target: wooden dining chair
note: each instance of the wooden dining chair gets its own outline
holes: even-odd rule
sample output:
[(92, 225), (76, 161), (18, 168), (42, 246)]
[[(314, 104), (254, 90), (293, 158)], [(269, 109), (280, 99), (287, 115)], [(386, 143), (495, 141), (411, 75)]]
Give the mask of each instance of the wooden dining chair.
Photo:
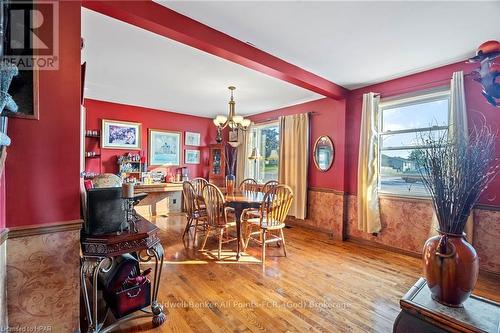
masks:
[(252, 178), (248, 178), (246, 179), (245, 179), (240, 183), (239, 188), (240, 191), (248, 191), (257, 192), (258, 189), (258, 185), (256, 180)]
[(197, 196), (201, 197), (202, 195), (202, 191), (204, 187), (204, 186), (208, 184), (208, 182), (206, 179), (199, 177), (191, 180), (191, 184), (192, 184), (194, 189)]
[(199, 205), (198, 197), (196, 194), (194, 186), (190, 182), (186, 181), (183, 184), (183, 199), (187, 220), (186, 226), (183, 233), (182, 238), (184, 238), (191, 228), (194, 227), (194, 239), (196, 239), (196, 235), (198, 230), (205, 230), (207, 226), (206, 217), (206, 210)]
[[(254, 241), (262, 246), (262, 264), (265, 265), (266, 245), (273, 242), (281, 242), (283, 245), (284, 254), (286, 257), (286, 245), (283, 230), (285, 226), (285, 221), (291, 206), (294, 197), (292, 189), (286, 185), (278, 185), (268, 190), (265, 194), (260, 207), (260, 217), (254, 217), (251, 216), (244, 218), (243, 222), (246, 230), (246, 239), (244, 249), (246, 250), (250, 241)], [(257, 234), (260, 238), (254, 238)], [(256, 228), (261, 230), (254, 231)]]
[(225, 207), (225, 201), (224, 196), (218, 187), (212, 184), (207, 184), (203, 189), (203, 197), (206, 206), (207, 228), (201, 251), (204, 251), (207, 240), (211, 231), (215, 231), (215, 234), (218, 235), (218, 258), (220, 261), (222, 248), (222, 244), (237, 240), (237, 238), (230, 238), (223, 240), (224, 233), (228, 231), (229, 228), (236, 227), (236, 221), (232, 220), (230, 222), (228, 215), (229, 211), (228, 207)]
[[(239, 186), (239, 190), (242, 191), (259, 192), (259, 186), (256, 180), (252, 178), (247, 178), (242, 181)], [(243, 211), (243, 215), (244, 214), (254, 217), (258, 217), (259, 213), (257, 209), (255, 208), (248, 208)]]
[(279, 185), (279, 182), (275, 180), (270, 180), (263, 185), (262, 190), (263, 193), (266, 193), (271, 189)]
[(208, 181), (203, 178), (199, 177), (191, 180), (192, 185), (193, 185), (198, 202), (198, 206), (203, 209), (205, 205), (202, 197), (202, 191), (204, 187), (208, 184)]
[[(271, 189), (279, 185), (278, 181), (274, 180), (270, 180), (264, 184), (260, 190), (260, 192), (265, 193), (266, 193)], [(259, 217), (260, 215), (259, 209), (251, 208), (245, 211), (244, 212), (244, 213), (251, 217)]]

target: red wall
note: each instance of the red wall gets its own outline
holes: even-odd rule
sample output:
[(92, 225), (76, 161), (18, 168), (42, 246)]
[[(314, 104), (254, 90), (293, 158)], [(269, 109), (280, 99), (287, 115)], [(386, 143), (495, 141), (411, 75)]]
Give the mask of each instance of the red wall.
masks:
[(12, 140), (12, 144), (8, 149), (8, 156), (6, 162), (6, 183), (7, 199), (6, 221), (8, 227), (73, 220), (80, 218), (79, 188), (79, 163), (80, 65), (80, 1), (61, 1), (59, 7), (60, 11), (59, 20), (59, 70), (39, 71), (39, 106), (40, 120), (10, 119), (8, 133)]
[[(309, 112), (316, 112), (310, 118), (311, 136), (310, 145), (309, 176), (308, 174), (309, 187), (327, 188), (342, 191), (344, 190), (345, 125), (345, 102), (326, 98), (314, 101), (300, 104), (263, 113), (249, 117), (253, 121), (258, 123), (270, 118), (276, 118), (280, 116)], [(315, 166), (312, 156), (314, 144), (318, 137), (324, 135), (328, 135), (333, 141), (335, 148), (335, 158), (332, 166), (328, 171), (324, 172), (319, 171)]]
[(3, 171), (0, 177), (0, 233), (4, 228), (5, 230), (6, 222), (6, 213), (5, 208), (6, 210), (6, 205), (5, 198), (6, 200), (5, 181), (5, 174)]
[[(363, 93), (372, 92), (380, 93), (382, 98), (397, 95), (448, 84), (453, 72), (463, 70), (465, 75), (478, 65), (460, 62), (454, 64), (370, 86), (351, 91), (347, 99), (346, 154), (346, 191), (352, 194), (356, 194), (357, 188), (357, 167), (359, 136), (361, 116), (362, 98)], [(495, 129), (499, 129), (500, 125), (500, 109), (490, 106), (481, 94), (481, 89), (479, 84), (467, 77), (466, 76), (465, 81), (466, 101), (470, 128), (484, 116), (486, 123)], [(481, 203), (494, 205), (500, 205), (500, 178), (498, 175), (489, 188), (483, 195), (481, 199)], [(497, 141), (497, 156), (500, 156), (500, 137)]]
[[(136, 122), (142, 123), (141, 155), (148, 157), (148, 129), (162, 129), (182, 132), (182, 155), (181, 162), (184, 162), (184, 148), (195, 149), (199, 149), (202, 151), (200, 164), (196, 165), (186, 165), (189, 169), (189, 176), (192, 178), (201, 176), (206, 177), (208, 174), (208, 150), (201, 148), (215, 142), (216, 131), (211, 119), (169, 112), (134, 106), (88, 99), (85, 102), (86, 110), (86, 128), (93, 130), (101, 130), (102, 119), (118, 120)], [(86, 164), (86, 171), (118, 173), (117, 157), (129, 151), (118, 149), (99, 149), (96, 139), (86, 139), (87, 150), (92, 151), (101, 150), (101, 158), (87, 159)], [(201, 147), (184, 147), (184, 141), (185, 131), (197, 132), (201, 134)], [(174, 174), (176, 167), (167, 168), (166, 170)], [(151, 167), (148, 169), (166, 169), (164, 168), (155, 168)], [(130, 152), (137, 153), (138, 151), (131, 150)]]

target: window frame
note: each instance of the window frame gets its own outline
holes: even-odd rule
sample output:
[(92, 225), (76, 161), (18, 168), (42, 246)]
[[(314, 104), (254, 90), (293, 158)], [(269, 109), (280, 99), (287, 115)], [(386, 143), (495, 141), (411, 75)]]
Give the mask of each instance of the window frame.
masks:
[[(377, 135), (378, 151), (378, 172), (377, 187), (378, 193), (382, 196), (422, 199), (430, 199), (430, 195), (428, 192), (425, 194), (405, 194), (387, 190), (383, 190), (381, 182), (382, 178), (381, 170), (382, 164), (382, 153), (385, 151), (406, 150), (425, 149), (431, 147), (427, 145), (396, 146), (383, 148), (382, 143), (383, 137), (389, 135), (414, 133), (416, 134), (431, 131), (449, 130), (451, 109), (451, 91), (448, 85), (429, 90), (421, 90), (411, 94), (400, 95), (383, 99), (379, 102), (378, 109), (378, 131)], [(392, 130), (384, 131), (383, 124), (384, 111), (387, 110), (441, 100), (448, 100), (447, 125), (439, 125), (400, 130)]]
[[(263, 158), (262, 151), (260, 151), (261, 138), (256, 135), (254, 131), (263, 129), (269, 127), (278, 127), (278, 142), (280, 137), (279, 128), (279, 120), (272, 120), (264, 122), (251, 125), (250, 131), (251, 131), (249, 139), (247, 143), (247, 155), (246, 167), (248, 167), (248, 172), (245, 174), (249, 177), (255, 179), (258, 183), (261, 179), (257, 179), (257, 175), (260, 175), (260, 168), (254, 166), (261, 162), (259, 161), (256, 162), (248, 159), (254, 147), (258, 149), (259, 155)], [(279, 170), (280, 162), (278, 158), (278, 176), (279, 174)], [(278, 157), (279, 155), (279, 144), (278, 146)]]

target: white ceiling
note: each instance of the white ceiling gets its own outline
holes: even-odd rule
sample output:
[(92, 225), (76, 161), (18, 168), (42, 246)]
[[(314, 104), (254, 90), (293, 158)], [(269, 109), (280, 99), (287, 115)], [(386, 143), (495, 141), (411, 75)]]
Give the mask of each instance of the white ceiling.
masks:
[(420, 1), (416, 2), (400, 1), (354, 1), (350, 2), (328, 1), (313, 2), (309, 1), (204, 1), (200, 2), (186, 1), (160, 2), (166, 6), (243, 41), (249, 42), (261, 49), (349, 89), (360, 87), (462, 60), (474, 54), (475, 48), (482, 42), (492, 39), (500, 40), (500, 2), (458, 1)]
[(228, 85), (235, 85), (236, 113), (242, 115), (254, 114), (321, 98), (322, 96), (304, 89), (260, 73), (139, 28), (86, 9), (82, 7), (82, 34), (86, 43), (81, 57), (87, 61), (85, 97), (95, 99), (207, 117), (212, 117), (218, 114), (227, 114), (229, 95)]

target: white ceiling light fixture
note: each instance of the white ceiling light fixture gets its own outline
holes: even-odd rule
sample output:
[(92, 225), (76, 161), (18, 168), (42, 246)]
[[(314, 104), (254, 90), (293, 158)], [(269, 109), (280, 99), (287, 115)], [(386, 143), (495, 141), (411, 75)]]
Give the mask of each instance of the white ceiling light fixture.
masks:
[(233, 92), (237, 88), (233, 86), (229, 86), (228, 88), (231, 92), (229, 104), (229, 112), (227, 117), (222, 115), (217, 115), (213, 120), (214, 125), (217, 126), (218, 131), (222, 130), (228, 126), (232, 129), (238, 129), (246, 131), (251, 124), (251, 121), (241, 116), (236, 115), (235, 110), (235, 104)]

